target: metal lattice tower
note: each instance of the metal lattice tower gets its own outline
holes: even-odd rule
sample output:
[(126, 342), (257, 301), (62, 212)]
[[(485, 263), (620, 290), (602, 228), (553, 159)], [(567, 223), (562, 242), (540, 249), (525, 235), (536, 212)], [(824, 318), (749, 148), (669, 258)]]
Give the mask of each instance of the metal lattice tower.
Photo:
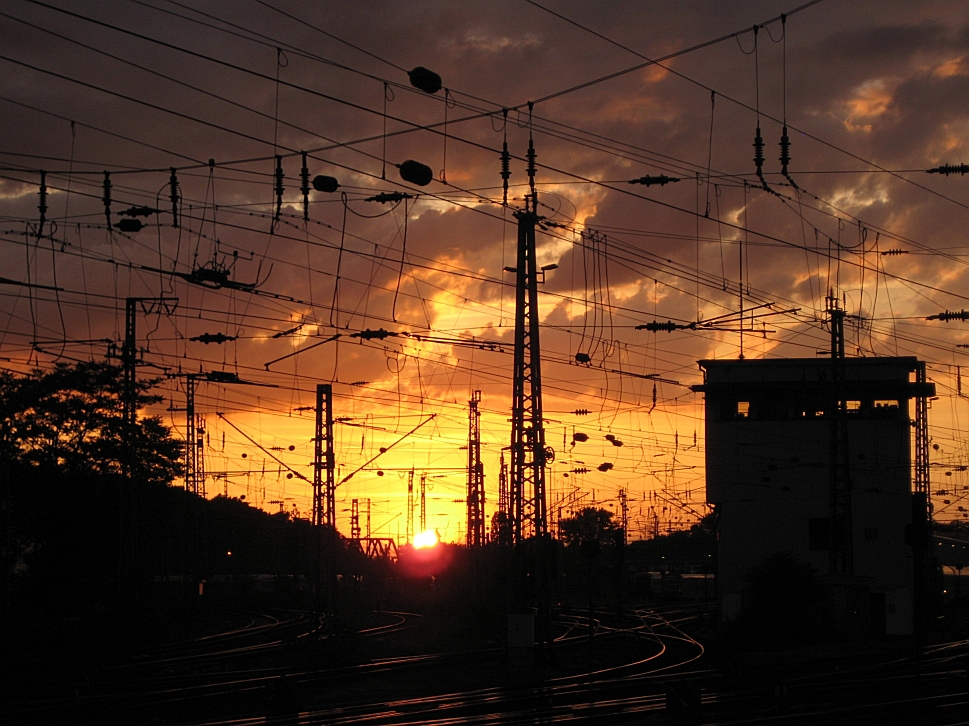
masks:
[(510, 510), (510, 501), (508, 481), (508, 467), (503, 452), (500, 456), (499, 481), (499, 492), (498, 507), (499, 511), (507, 514)]
[(312, 523), (316, 526), (325, 525), (336, 528), (335, 484), (334, 471), (335, 467), (334, 450), (332, 397), (332, 384), (317, 384), (316, 421), (314, 440), (314, 467)]
[(469, 426), (467, 480), (467, 513), (466, 544), (469, 548), (486, 544), (484, 468), (481, 458), (480, 425), (480, 412), (477, 405), (481, 400), (481, 390), (475, 390), (469, 402)]
[(426, 507), (426, 480), (427, 476), (426, 472), (422, 472), (420, 479), (420, 531), (423, 532), (427, 530)]
[(351, 516), (350, 521), (351, 535), (351, 539), (360, 539), (361, 535), (359, 501), (358, 499), (353, 499), (351, 503)]
[(185, 486), (186, 490), (203, 498), (206, 496), (205, 483), (204, 450), (204, 441), (205, 423), (202, 415), (195, 412), (195, 394), (198, 380), (195, 375), (187, 375), (186, 380), (186, 426), (185, 449)]
[(136, 387), (136, 370), (137, 360), (136, 315), (139, 298), (127, 298), (125, 313), (125, 336), (121, 354), (123, 373), (123, 420), (125, 443), (125, 459), (124, 466), (126, 474), (130, 477), (132, 464), (132, 440), (136, 419), (137, 408)]
[(510, 497), (513, 542), (517, 543), (531, 537), (545, 537), (547, 533), (547, 512), (545, 482), (546, 448), (542, 406), (541, 355), (539, 332), (538, 285), (540, 271), (536, 261), (535, 227), (540, 218), (536, 213), (537, 195), (533, 193), (526, 197), (526, 209), (515, 212), (518, 223), (518, 242), (516, 294), (515, 343), (513, 380)]
[(624, 487), (619, 490), (619, 496), (621, 523), (624, 538), (628, 537), (628, 498), (627, 491)]
[(406, 523), (406, 529), (405, 536), (407, 544), (412, 544), (414, 535), (414, 471), (412, 468), (408, 473), (407, 498)]
[[(926, 395), (915, 397), (915, 457), (914, 488), (916, 492), (924, 496), (926, 502), (930, 502), (929, 451), (929, 446), (927, 404), (928, 400)], [(925, 362), (919, 362), (916, 371), (916, 382), (923, 385), (927, 382)], [(931, 509), (927, 509), (926, 514), (927, 519), (931, 519)]]

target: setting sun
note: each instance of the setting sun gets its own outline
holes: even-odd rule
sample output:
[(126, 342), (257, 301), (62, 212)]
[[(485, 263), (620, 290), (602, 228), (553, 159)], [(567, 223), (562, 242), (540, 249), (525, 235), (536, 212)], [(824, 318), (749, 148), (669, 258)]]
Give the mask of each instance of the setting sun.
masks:
[(434, 547), (440, 542), (436, 532), (432, 530), (426, 530), (426, 531), (415, 534), (413, 545), (415, 549)]

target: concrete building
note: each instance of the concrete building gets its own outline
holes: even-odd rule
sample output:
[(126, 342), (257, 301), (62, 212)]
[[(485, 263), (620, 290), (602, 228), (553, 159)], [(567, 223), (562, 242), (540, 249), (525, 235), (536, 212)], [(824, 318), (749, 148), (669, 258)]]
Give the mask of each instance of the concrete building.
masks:
[(788, 552), (817, 572), (826, 592), (825, 620), (848, 631), (902, 635), (912, 633), (921, 554), (909, 544), (919, 532), (925, 500), (913, 495), (914, 399), (934, 395), (934, 385), (924, 382), (924, 369), (915, 357), (878, 358), (742, 360), (700, 360), (706, 381), (693, 389), (705, 393), (707, 502), (715, 507), (718, 517), (718, 593), (723, 621), (735, 619), (745, 611), (745, 573), (775, 553)]

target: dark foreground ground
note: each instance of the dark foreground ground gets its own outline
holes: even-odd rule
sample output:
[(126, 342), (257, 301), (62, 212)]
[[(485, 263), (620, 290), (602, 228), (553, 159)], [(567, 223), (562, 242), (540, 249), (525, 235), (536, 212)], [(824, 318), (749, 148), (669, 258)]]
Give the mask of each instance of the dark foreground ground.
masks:
[(64, 622), (5, 622), (3, 698), (6, 723), (252, 724), (257, 723), (394, 723), (513, 724), (567, 722), (589, 723), (818, 724), (830, 723), (969, 724), (969, 608), (950, 608), (927, 642), (814, 643), (770, 648), (737, 642), (722, 646), (709, 603), (655, 603), (596, 610), (592, 641), (586, 612), (554, 610), (552, 647), (529, 652), (508, 652), (495, 630), (446, 608), (426, 607), (423, 612), (386, 611), (349, 613), (339, 623), (320, 618), (303, 609), (262, 603), (262, 607), (146, 608), (136, 617), (107, 612)]

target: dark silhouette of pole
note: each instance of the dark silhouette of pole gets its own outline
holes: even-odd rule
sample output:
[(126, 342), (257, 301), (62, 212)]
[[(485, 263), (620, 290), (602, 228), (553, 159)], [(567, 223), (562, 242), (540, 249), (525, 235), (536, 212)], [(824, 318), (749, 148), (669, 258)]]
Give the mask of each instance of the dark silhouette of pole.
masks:
[(852, 487), (848, 446), (847, 405), (845, 398), (845, 351), (844, 328), (845, 311), (839, 307), (838, 298), (829, 293), (827, 300), (831, 340), (832, 382), (832, 396), (829, 455), (829, 501), (831, 524), (831, 532), (829, 569), (832, 574), (853, 575)]
[(545, 478), (546, 449), (542, 405), (541, 357), (537, 284), (539, 273), (536, 261), (535, 226), (540, 217), (533, 211), (537, 201), (535, 194), (529, 195), (526, 209), (515, 213), (518, 223), (518, 260), (517, 264), (515, 346), (513, 381), (510, 483), (511, 513), (514, 543), (530, 537), (543, 538), (547, 533)]
[(121, 466), (123, 479), (122, 486), (121, 566), (122, 580), (134, 586), (138, 569), (138, 514), (137, 487), (134, 477), (136, 450), (138, 397), (136, 371), (139, 360), (137, 348), (137, 314), (139, 306), (146, 315), (161, 310), (170, 315), (178, 300), (174, 298), (150, 298), (130, 297), (125, 300), (125, 335), (120, 356), (122, 365), (122, 459)]
[(332, 384), (317, 384), (316, 421), (314, 440), (314, 466), (312, 522), (315, 526), (326, 525), (335, 528), (336, 511), (335, 500), (333, 416), (332, 407)]
[(537, 213), (537, 193), (535, 189), (536, 157), (533, 141), (530, 136), (527, 156), (530, 193), (526, 195), (524, 209), (514, 212), (518, 223), (518, 239), (516, 277), (515, 342), (513, 380), (510, 486), (512, 538), (518, 549), (516, 587), (519, 607), (524, 607), (532, 589), (536, 609), (535, 638), (545, 657), (551, 645), (550, 598), (550, 548), (547, 520), (546, 485), (546, 461), (554, 455), (546, 446), (542, 402), (540, 327), (538, 299), (538, 283), (545, 270), (537, 267), (535, 227), (541, 218)]
[(480, 412), (477, 405), (481, 400), (481, 390), (475, 390), (469, 402), (469, 425), (467, 479), (467, 513), (466, 546), (471, 547), (483, 546), (486, 542), (485, 529), (485, 503), (484, 470), (481, 458), (480, 425)]

